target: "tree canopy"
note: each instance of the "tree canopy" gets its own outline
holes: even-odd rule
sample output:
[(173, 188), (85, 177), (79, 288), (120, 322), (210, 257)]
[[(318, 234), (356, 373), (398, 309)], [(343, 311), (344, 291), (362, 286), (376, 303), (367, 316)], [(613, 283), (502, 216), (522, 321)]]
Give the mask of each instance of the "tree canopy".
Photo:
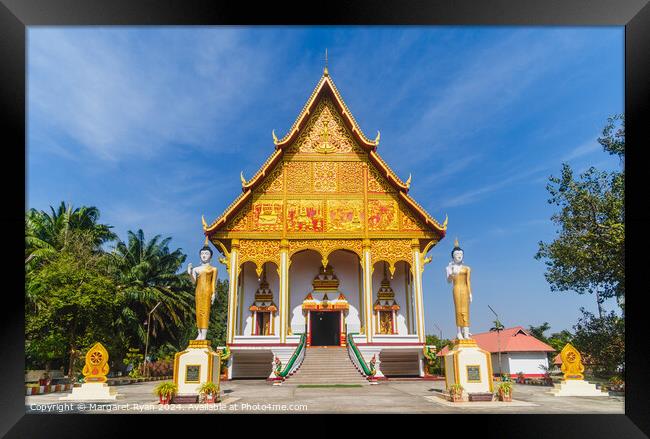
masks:
[[(595, 294), (600, 316), (603, 316), (602, 303), (608, 298), (616, 298), (618, 305), (624, 310), (625, 275), (624, 266), (625, 217), (624, 194), (625, 187), (624, 170), (611, 172), (603, 171), (591, 167), (576, 178), (570, 166), (564, 163), (559, 177), (550, 177), (547, 189), (550, 195), (548, 202), (560, 208), (551, 218), (558, 228), (557, 237), (550, 243), (539, 242), (539, 248), (535, 257), (544, 261), (547, 269), (545, 276), (550, 285), (552, 291), (573, 291), (579, 294)], [(624, 166), (625, 137), (624, 132), (624, 116), (618, 115), (609, 118), (602, 135), (598, 140), (606, 152), (618, 156)]]

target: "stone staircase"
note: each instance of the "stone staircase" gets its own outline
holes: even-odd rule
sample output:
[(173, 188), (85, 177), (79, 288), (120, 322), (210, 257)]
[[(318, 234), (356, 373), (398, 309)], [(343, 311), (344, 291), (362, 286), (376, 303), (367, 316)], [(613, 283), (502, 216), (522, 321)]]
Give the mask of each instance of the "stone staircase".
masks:
[(286, 384), (360, 384), (362, 385), (369, 384), (367, 380), (356, 368), (349, 358), (346, 347), (308, 347), (305, 353), (305, 357), (302, 364), (296, 372), (286, 380)]

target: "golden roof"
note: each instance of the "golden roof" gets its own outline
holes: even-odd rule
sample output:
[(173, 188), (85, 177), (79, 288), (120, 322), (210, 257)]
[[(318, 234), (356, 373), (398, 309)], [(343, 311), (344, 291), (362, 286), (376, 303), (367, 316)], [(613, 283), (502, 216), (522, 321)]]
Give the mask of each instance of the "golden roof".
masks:
[(248, 181), (242, 176), (242, 193), (209, 225), (203, 220), (204, 233), (208, 236), (223, 227), (226, 223), (247, 201), (251, 196), (254, 190), (282, 158), (285, 150), (297, 137), (300, 132), (305, 126), (320, 98), (328, 95), (332, 96), (336, 107), (354, 138), (367, 153), (371, 163), (375, 165), (380, 172), (397, 191), (402, 200), (420, 215), (425, 224), (444, 236), (447, 226), (447, 219), (442, 225), (432, 217), (412, 198), (408, 194), (411, 177), (405, 182), (400, 179), (376, 151), (379, 143), (380, 135), (379, 131), (375, 140), (371, 140), (364, 134), (345, 103), (326, 69), (289, 131), (279, 140), (273, 131), (275, 150), (266, 160), (255, 174)]

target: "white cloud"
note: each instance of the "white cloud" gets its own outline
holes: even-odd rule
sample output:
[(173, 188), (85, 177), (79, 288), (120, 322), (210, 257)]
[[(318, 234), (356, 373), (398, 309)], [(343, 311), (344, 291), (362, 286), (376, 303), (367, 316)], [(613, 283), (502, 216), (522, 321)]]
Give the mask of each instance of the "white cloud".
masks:
[[(245, 103), (247, 93), (260, 85), (264, 79), (254, 71), (268, 65), (269, 57), (242, 41), (241, 33), (233, 29), (201, 29), (190, 32), (182, 29), (166, 28), (156, 30), (35, 28), (29, 30), (28, 71), (28, 100), (34, 141), (55, 137), (69, 138), (98, 158), (115, 162), (129, 158), (146, 158), (156, 155), (165, 148), (180, 147), (209, 148), (214, 152), (230, 146), (218, 144), (219, 134), (227, 131), (239, 115), (232, 112), (235, 103)], [(66, 142), (65, 149), (73, 148), (72, 142)]]
[(593, 138), (585, 142), (572, 149), (569, 153), (562, 157), (562, 161), (569, 161), (597, 151), (602, 150), (600, 145), (595, 138)]

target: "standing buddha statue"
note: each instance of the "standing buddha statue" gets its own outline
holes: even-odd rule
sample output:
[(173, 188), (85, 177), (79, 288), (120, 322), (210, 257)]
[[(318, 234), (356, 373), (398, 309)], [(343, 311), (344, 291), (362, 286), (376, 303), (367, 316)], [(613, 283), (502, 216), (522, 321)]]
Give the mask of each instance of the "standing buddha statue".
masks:
[(471, 338), (471, 334), (469, 331), (470, 320), (469, 319), (469, 307), (472, 300), (472, 295), (470, 278), (471, 268), (463, 264), (464, 251), (459, 246), (458, 239), (456, 239), (454, 244), (455, 246), (451, 252), (452, 260), (446, 268), (446, 276), (449, 283), (453, 282), (453, 293), (457, 330), (457, 339), (462, 340)]
[(200, 251), (200, 259), (203, 264), (197, 267), (193, 267), (191, 263), (188, 266), (188, 273), (193, 281), (196, 285), (195, 292), (196, 321), (198, 332), (196, 340), (205, 340), (207, 336), (211, 306), (214, 302), (216, 293), (217, 268), (209, 264), (214, 252), (209, 248), (207, 239)]

